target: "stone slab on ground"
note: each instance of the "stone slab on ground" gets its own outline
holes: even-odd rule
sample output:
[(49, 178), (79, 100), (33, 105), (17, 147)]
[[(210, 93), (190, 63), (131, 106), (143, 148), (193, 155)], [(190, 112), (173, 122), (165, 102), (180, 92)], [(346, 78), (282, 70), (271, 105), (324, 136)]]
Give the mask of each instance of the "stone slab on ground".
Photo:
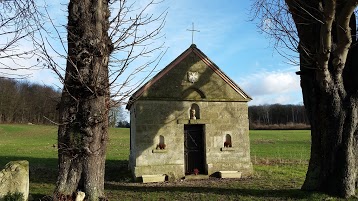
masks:
[(6, 164), (3, 170), (0, 171), (0, 200), (6, 195), (9, 193), (16, 193), (14, 192), (22, 193), (25, 201), (28, 200), (29, 190), (29, 162), (24, 160), (22, 161), (12, 161)]
[(165, 175), (161, 174), (162, 175), (142, 175), (142, 182), (145, 183), (161, 182), (164, 182), (165, 180)]
[(200, 174), (196, 175), (192, 174), (194, 175), (187, 175), (185, 176), (185, 180), (196, 180), (209, 179), (209, 175), (202, 175)]
[(220, 178), (241, 178), (242, 174), (242, 172), (236, 171), (219, 171), (220, 175)]

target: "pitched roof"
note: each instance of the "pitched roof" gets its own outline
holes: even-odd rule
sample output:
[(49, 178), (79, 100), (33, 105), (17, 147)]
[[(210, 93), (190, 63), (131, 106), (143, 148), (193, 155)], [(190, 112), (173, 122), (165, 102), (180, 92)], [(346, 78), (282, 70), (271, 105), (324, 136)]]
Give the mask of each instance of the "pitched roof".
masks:
[(193, 44), (163, 69), (150, 80), (145, 84), (142, 86), (135, 92), (133, 94), (130, 98), (128, 103), (125, 109), (129, 109), (134, 101), (136, 100), (148, 89), (162, 77), (166, 74), (173, 68), (189, 55), (190, 53), (194, 53), (209, 67), (239, 94), (246, 100), (249, 101), (253, 99), (245, 92), (231, 79), (222, 71), (221, 71), (219, 67), (206, 56), (201, 50), (197, 48), (195, 44)]

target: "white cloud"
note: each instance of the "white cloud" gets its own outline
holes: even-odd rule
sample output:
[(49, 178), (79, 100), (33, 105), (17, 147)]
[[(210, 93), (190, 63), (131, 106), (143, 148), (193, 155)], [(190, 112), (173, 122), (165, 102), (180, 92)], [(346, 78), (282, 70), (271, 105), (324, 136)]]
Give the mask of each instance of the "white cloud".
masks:
[(253, 100), (249, 102), (249, 105), (256, 105), (275, 104), (303, 104), (302, 97), (300, 93), (298, 92), (294, 93), (286, 93), (276, 94), (272, 94), (257, 96), (252, 96)]
[(301, 94), (300, 82), (300, 78), (292, 71), (288, 72), (278, 71), (266, 72), (268, 71), (262, 71), (248, 76), (241, 80), (240, 85), (253, 99), (250, 103), (250, 105), (269, 104), (279, 103), (282, 104), (296, 104), (302, 102)]
[(300, 89), (299, 81), (299, 76), (295, 75), (294, 72), (270, 72), (262, 71), (264, 72), (257, 73), (246, 77), (240, 82), (242, 87), (249, 93), (253, 96), (257, 96), (276, 93), (284, 93), (289, 92), (296, 91)]

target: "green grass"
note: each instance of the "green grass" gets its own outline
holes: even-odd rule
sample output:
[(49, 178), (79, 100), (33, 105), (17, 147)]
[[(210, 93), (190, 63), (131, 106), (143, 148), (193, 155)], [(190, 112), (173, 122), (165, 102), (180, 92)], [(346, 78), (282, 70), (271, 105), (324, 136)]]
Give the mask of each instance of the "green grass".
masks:
[(250, 132), (251, 150), (251, 154), (252, 160), (259, 159), (278, 160), (295, 161), (295, 162), (299, 161), (304, 162), (309, 160), (310, 154), (310, 131), (306, 130), (252, 130)]
[[(127, 169), (129, 150), (129, 130), (112, 128), (110, 132), (110, 139), (108, 147), (106, 167), (106, 194), (110, 200), (337, 200), (324, 194), (304, 192), (299, 189), (304, 180), (310, 149), (310, 131), (250, 131), (251, 152), (255, 173), (251, 178), (222, 180), (223, 179), (214, 179), (194, 181), (180, 181), (168, 183), (152, 184), (146, 184), (134, 183), (130, 181), (130, 175)], [(30, 195), (35, 200), (39, 200), (45, 196), (51, 194), (54, 188), (56, 180), (57, 154), (56, 148), (57, 128), (52, 126), (26, 125), (0, 125), (0, 166), (4, 166), (8, 161), (25, 159), (30, 161)]]
[(57, 164), (53, 162), (57, 160), (57, 149), (53, 145), (57, 144), (56, 139), (57, 141), (56, 127), (49, 126), (27, 125), (0, 125), (0, 165), (2, 166), (6, 164), (9, 160), (21, 159), (25, 159), (29, 160), (32, 165), (37, 166), (45, 166), (55, 168)]

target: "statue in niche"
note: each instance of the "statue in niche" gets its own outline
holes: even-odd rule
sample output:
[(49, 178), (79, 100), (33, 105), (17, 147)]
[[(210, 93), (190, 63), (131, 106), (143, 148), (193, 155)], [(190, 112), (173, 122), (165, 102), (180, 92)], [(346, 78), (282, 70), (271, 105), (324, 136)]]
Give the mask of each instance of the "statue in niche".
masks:
[(190, 119), (196, 119), (194, 120), (199, 119), (200, 119), (200, 109), (198, 105), (194, 103), (191, 105), (190, 111), (189, 109), (189, 113)]
[(194, 108), (191, 108), (190, 113), (190, 119), (196, 119), (196, 112)]

